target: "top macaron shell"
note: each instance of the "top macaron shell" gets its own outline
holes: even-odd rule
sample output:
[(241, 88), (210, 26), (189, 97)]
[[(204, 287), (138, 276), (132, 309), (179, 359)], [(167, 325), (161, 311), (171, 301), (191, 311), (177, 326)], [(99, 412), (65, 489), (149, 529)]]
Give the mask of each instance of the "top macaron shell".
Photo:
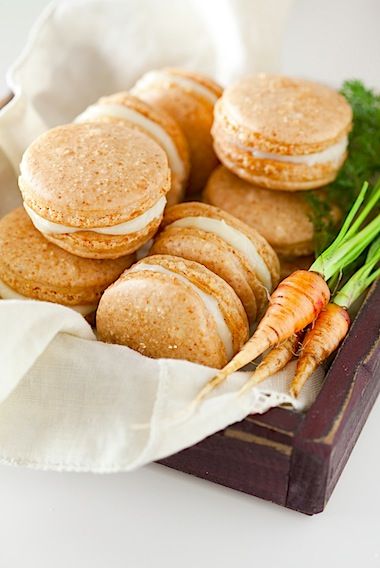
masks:
[(43, 134), (32, 143), (24, 154), (20, 167), (19, 186), (25, 203), (33, 212), (49, 222), (79, 230), (71, 233), (44, 233), (45, 237), (72, 253), (91, 258), (113, 258), (133, 252), (148, 240), (158, 228), (163, 212), (142, 230), (129, 234), (114, 235), (96, 233), (95, 228), (106, 229), (130, 221), (143, 214), (165, 197), (170, 188), (170, 172), (165, 152), (154, 140), (142, 133), (119, 124), (97, 123), (84, 123), (59, 126)]
[[(100, 340), (108, 342), (126, 345), (150, 357), (158, 358), (163, 357), (184, 359), (218, 368), (224, 367), (228, 360), (225, 348), (217, 329), (215, 320), (202, 299), (191, 286), (195, 286), (210, 297), (216, 302), (231, 333), (234, 353), (238, 351), (248, 338), (248, 324), (243, 307), (232, 289), (220, 278), (199, 264), (171, 256), (157, 255), (142, 260), (120, 277), (104, 294), (97, 313), (97, 328)], [(167, 272), (154, 272), (148, 267), (162, 269)], [(135, 272), (136, 265), (140, 270)]]
[[(262, 237), (259, 233), (228, 213), (210, 205), (197, 202), (177, 204), (166, 210), (162, 226), (163, 230), (156, 236), (150, 254), (169, 254), (174, 255), (201, 263), (224, 279), (236, 292), (244, 306), (250, 321), (254, 321), (258, 313), (262, 311), (267, 302), (268, 295), (278, 282), (279, 278), (279, 261), (274, 251)], [(229, 227), (250, 241), (261, 258), (270, 275), (271, 283), (271, 289), (266, 289), (258, 274), (251, 265), (248, 257), (217, 233), (200, 226), (192, 226), (192, 223), (181, 226), (181, 221), (191, 218), (207, 218), (215, 221), (221, 221), (220, 228)]]
[[(154, 107), (132, 95), (127, 91), (100, 98), (97, 102), (86, 109), (82, 114), (78, 116), (75, 122), (108, 122), (121, 123), (141, 131), (150, 136), (162, 147), (167, 154), (169, 165), (171, 169), (171, 189), (167, 195), (168, 205), (182, 201), (187, 183), (190, 167), (188, 143), (181, 129), (174, 119), (164, 111)], [(170, 159), (174, 153), (173, 160)]]
[(148, 73), (141, 78), (132, 89), (133, 94), (154, 106), (163, 110), (173, 117), (180, 126), (187, 139), (190, 151), (191, 170), (188, 191), (194, 193), (203, 189), (205, 183), (212, 170), (216, 167), (218, 161), (213, 148), (211, 132), (214, 104), (222, 93), (222, 89), (213, 81), (203, 75), (176, 68), (166, 68), (158, 71)]
[[(342, 95), (327, 86), (305, 80), (275, 75), (262, 74), (245, 78), (225, 89), (215, 108), (215, 119), (213, 127), (214, 147), (223, 164), (243, 178), (264, 187), (289, 190), (308, 189), (322, 186), (334, 179), (346, 156), (344, 144), (352, 123), (352, 110)], [(317, 154), (335, 147), (336, 143), (343, 146), (333, 158), (301, 162), (296, 158)], [(286, 161), (288, 157), (295, 158), (296, 162)]]
[(71, 254), (49, 242), (36, 230), (23, 208), (17, 208), (0, 220), (0, 281), (19, 294), (28, 298), (59, 303), (72, 307), (97, 304), (104, 289), (117, 279), (122, 272), (131, 265), (134, 259), (133, 255), (111, 260), (101, 260), (85, 259)]

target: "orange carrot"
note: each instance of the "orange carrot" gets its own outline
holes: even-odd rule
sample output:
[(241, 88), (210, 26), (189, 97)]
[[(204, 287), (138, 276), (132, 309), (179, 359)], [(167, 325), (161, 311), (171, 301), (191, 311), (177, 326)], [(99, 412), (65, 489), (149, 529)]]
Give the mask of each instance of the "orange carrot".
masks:
[(294, 334), (279, 345), (270, 350), (268, 354), (263, 359), (249, 379), (241, 389), (238, 394), (241, 395), (252, 387), (260, 383), (272, 375), (283, 369), (287, 364), (297, 353), (300, 345), (302, 332), (297, 333), (299, 334)]
[(229, 375), (255, 359), (268, 349), (281, 343), (314, 321), (320, 312), (328, 302), (330, 297), (330, 291), (324, 279), (318, 273), (304, 270), (298, 270), (283, 280), (272, 294), (268, 308), (252, 337), (226, 366), (204, 386), (197, 396), (194, 402), (199, 402), (212, 390), (226, 379)]
[(346, 309), (334, 303), (329, 303), (326, 307), (319, 315), (314, 324), (307, 332), (303, 342), (300, 355), (297, 363), (296, 372), (290, 387), (290, 392), (294, 398), (298, 396), (304, 384), (318, 366), (324, 362), (335, 350), (346, 335), (348, 331), (350, 323), (350, 319)]

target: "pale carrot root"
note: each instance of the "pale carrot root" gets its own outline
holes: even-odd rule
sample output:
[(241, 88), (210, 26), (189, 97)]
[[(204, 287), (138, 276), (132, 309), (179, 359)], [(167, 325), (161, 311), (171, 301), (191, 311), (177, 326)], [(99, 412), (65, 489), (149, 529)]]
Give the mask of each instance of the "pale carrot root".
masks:
[(302, 270), (295, 272), (283, 280), (272, 294), (268, 308), (252, 337), (225, 367), (202, 388), (195, 400), (199, 402), (215, 388), (221, 384), (229, 375), (255, 359), (269, 348), (279, 344), (303, 329), (315, 319), (330, 299), (330, 291), (325, 281), (318, 273)]
[(295, 334), (287, 339), (279, 345), (271, 350), (264, 358), (257, 368), (252, 374), (244, 386), (239, 390), (238, 395), (242, 395), (243, 394), (253, 387), (259, 384), (271, 376), (283, 369), (291, 359), (295, 356), (299, 346), (300, 339), (299, 334)]
[(290, 387), (290, 394), (297, 398), (304, 385), (318, 366), (322, 364), (337, 348), (348, 332), (350, 320), (346, 309), (333, 303), (329, 303), (316, 320), (313, 326), (307, 332), (303, 341), (300, 355), (297, 363), (296, 372)]

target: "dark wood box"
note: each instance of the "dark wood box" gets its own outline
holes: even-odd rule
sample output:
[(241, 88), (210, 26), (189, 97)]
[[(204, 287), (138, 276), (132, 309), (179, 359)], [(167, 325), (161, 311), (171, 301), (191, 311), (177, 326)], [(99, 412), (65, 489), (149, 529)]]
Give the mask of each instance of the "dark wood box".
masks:
[[(323, 510), (338, 480), (380, 390), (380, 342), (379, 333), (380, 311), (380, 281), (370, 290), (344, 342), (338, 352), (327, 374), (321, 391), (311, 408), (304, 414), (281, 408), (275, 408), (263, 415), (253, 415), (211, 436), (194, 446), (161, 461), (164, 465), (276, 503), (289, 508), (311, 515)], [(13, 98), (10, 96), (0, 102), (0, 108)]]

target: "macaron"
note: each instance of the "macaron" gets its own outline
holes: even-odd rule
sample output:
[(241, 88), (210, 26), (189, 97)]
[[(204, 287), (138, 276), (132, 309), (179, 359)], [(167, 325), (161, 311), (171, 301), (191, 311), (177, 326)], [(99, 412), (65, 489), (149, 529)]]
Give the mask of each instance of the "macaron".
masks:
[(194, 193), (202, 190), (207, 179), (211, 172), (217, 165), (218, 161), (213, 148), (211, 129), (213, 118), (214, 105), (222, 93), (222, 88), (206, 76), (181, 69), (169, 68), (147, 72), (131, 90), (133, 94), (156, 107), (165, 111), (175, 119), (186, 136), (190, 150), (191, 171), (188, 189), (189, 193)]
[(125, 345), (149, 357), (184, 359), (216, 368), (222, 368), (239, 350), (248, 338), (248, 322), (243, 306), (233, 290), (226, 282), (201, 264), (173, 256), (158, 255), (145, 258), (123, 273), (121, 277), (107, 289), (102, 298), (97, 313), (97, 329), (99, 339), (105, 342)]
[[(264, 237), (277, 253), (285, 257), (298, 257), (312, 254), (314, 250), (314, 227), (311, 220), (312, 212), (303, 192), (274, 191), (261, 188), (238, 177), (221, 165), (211, 174), (203, 194), (203, 200), (207, 203), (223, 209), (255, 229)], [(339, 218), (338, 208), (332, 205), (331, 212), (335, 218)]]
[(134, 255), (125, 256), (117, 259), (107, 260), (86, 259), (73, 255), (49, 242), (37, 231), (23, 208), (17, 208), (8, 214), (0, 220), (0, 299), (28, 299), (39, 300), (62, 304), (72, 308), (86, 316), (95, 311), (100, 298), (104, 290), (119, 277), (122, 272), (131, 265), (134, 260)]
[(321, 187), (334, 180), (347, 155), (348, 135), (352, 125), (352, 110), (344, 97), (334, 90), (324, 85), (306, 80), (276, 75), (260, 74), (255, 76), (249, 76), (226, 88), (215, 107), (215, 118), (212, 130), (215, 150), (221, 162), (237, 175), (256, 185), (276, 190), (303, 190)]
[(90, 106), (76, 118), (75, 122), (112, 122), (121, 123), (143, 132), (152, 138), (162, 147), (166, 154), (171, 172), (171, 188), (167, 196), (168, 204), (178, 203), (183, 199), (190, 169), (189, 152), (187, 141), (181, 129), (174, 119), (161, 109), (155, 108), (127, 92), (122, 92), (100, 98), (96, 103)]
[(201, 263), (226, 281), (234, 290), (242, 302), (251, 323), (267, 304), (269, 295), (279, 280), (279, 263), (276, 253), (258, 232), (225, 211), (200, 202), (189, 202), (172, 206), (166, 210), (162, 226), (164, 230), (157, 235), (150, 252), (154, 254), (164, 254), (173, 255)]
[(116, 258), (134, 252), (154, 235), (161, 221), (166, 203), (166, 195), (170, 188), (170, 172), (165, 152), (152, 138), (143, 133), (119, 124), (101, 122), (96, 123), (70, 124), (56, 127), (39, 136), (24, 153), (20, 167), (19, 185), (27, 212), (38, 230), (50, 241), (71, 253), (82, 257), (99, 259)]

